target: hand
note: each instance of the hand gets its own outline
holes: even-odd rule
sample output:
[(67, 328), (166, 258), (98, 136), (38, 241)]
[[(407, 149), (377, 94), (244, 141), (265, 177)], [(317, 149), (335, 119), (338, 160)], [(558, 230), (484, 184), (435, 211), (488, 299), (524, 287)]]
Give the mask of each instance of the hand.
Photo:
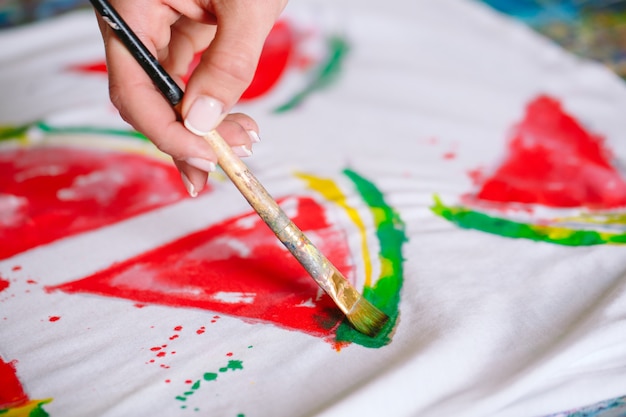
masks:
[(215, 169), (217, 157), (206, 141), (199, 136), (216, 128), (239, 156), (250, 156), (253, 142), (258, 142), (258, 126), (252, 118), (243, 114), (228, 114), (252, 80), (266, 38), (286, 4), (287, 0), (110, 0), (113, 6), (166, 70), (180, 86), (196, 53), (204, 51), (200, 62), (189, 78), (181, 108), (185, 126), (177, 121), (175, 113), (141, 68), (108, 26), (98, 18), (104, 42), (108, 69), (110, 98), (123, 119), (145, 135), (162, 151), (172, 156), (190, 195), (194, 196), (204, 188), (210, 171)]

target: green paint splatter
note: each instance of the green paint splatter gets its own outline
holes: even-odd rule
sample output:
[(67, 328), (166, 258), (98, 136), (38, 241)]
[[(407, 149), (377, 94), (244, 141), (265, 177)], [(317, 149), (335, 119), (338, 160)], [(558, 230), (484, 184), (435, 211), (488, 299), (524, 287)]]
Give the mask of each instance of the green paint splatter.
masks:
[(400, 293), (403, 282), (403, 267), (402, 246), (408, 240), (405, 231), (405, 225), (398, 213), (386, 203), (382, 192), (371, 182), (350, 169), (345, 169), (343, 172), (354, 184), (372, 213), (380, 246), (379, 258), (381, 265), (381, 274), (373, 287), (366, 286), (363, 291), (363, 296), (388, 315), (390, 320), (376, 337), (370, 337), (356, 331), (345, 319), (338, 328), (336, 334), (337, 340), (357, 343), (367, 347), (378, 348), (388, 344), (391, 340), (389, 336), (395, 326), (399, 313)]
[(578, 230), (551, 226), (531, 225), (491, 216), (471, 210), (461, 206), (445, 206), (438, 196), (434, 196), (434, 205), (430, 208), (434, 213), (463, 228), (477, 230), (509, 238), (521, 238), (569, 246), (587, 246), (603, 244), (626, 244), (626, 233), (608, 233), (591, 230)]
[(328, 48), (330, 52), (327, 60), (319, 67), (319, 71), (304, 89), (295, 95), (288, 101), (274, 110), (275, 113), (282, 113), (293, 109), (303, 102), (311, 93), (324, 88), (334, 81), (336, 77), (341, 71), (341, 65), (349, 50), (348, 43), (340, 37), (335, 36), (328, 39)]
[(209, 381), (213, 381), (217, 379), (218, 375), (217, 373), (205, 373), (203, 376), (204, 380)]
[[(223, 373), (230, 370), (234, 371), (239, 370), (243, 370), (243, 362), (239, 360), (229, 360), (227, 366), (219, 368), (218, 372), (207, 372), (203, 374), (203, 378), (195, 381), (191, 386), (191, 390), (185, 392), (181, 395), (176, 396), (175, 399), (182, 402), (186, 402), (188, 398), (200, 389), (202, 384), (202, 380), (209, 382), (214, 381), (218, 379), (219, 373)], [(187, 408), (184, 404), (180, 408)], [(198, 410), (196, 407), (196, 411)]]

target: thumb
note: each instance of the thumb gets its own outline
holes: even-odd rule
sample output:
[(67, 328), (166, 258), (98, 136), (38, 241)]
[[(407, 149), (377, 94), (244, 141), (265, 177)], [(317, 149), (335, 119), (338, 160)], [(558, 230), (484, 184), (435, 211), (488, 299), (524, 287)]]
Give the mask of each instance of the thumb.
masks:
[(258, 7), (245, 2), (247, 7), (238, 9), (236, 5), (217, 14), (217, 30), (214, 39), (203, 54), (199, 63), (189, 79), (182, 105), (182, 111), (186, 127), (195, 134), (203, 135), (214, 129), (236, 103), (253, 79), (264, 43), (275, 21), (275, 16), (264, 16), (265, 12), (257, 10)]

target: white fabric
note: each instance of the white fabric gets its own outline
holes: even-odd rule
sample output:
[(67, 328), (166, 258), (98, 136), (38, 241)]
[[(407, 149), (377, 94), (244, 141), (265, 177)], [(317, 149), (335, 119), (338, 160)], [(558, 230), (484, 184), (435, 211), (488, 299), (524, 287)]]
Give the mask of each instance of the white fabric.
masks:
[[(525, 105), (541, 92), (556, 96), (570, 113), (601, 134), (618, 157), (626, 157), (626, 89), (622, 81), (601, 66), (575, 58), (523, 26), (473, 2), (456, 0), (375, 2), (350, 0), (330, 1), (301, 0), (290, 4), (285, 15), (300, 16), (328, 32), (337, 31), (349, 41), (350, 51), (337, 81), (330, 87), (310, 95), (297, 110), (276, 115), (269, 110), (284, 97), (285, 89), (239, 107), (260, 122), (262, 142), (254, 146), (255, 154), (247, 163), (269, 190), (278, 194), (297, 193), (302, 184), (292, 179), (294, 170), (336, 178), (346, 166), (372, 179), (405, 222), (407, 237), (399, 321), (391, 343), (377, 350), (353, 344), (336, 351), (327, 341), (299, 332), (222, 315), (216, 324), (206, 325), (211, 312), (155, 305), (137, 309), (130, 300), (42, 291), (43, 286), (70, 281), (247, 209), (230, 183), (218, 181), (219, 200), (229, 202), (214, 210), (216, 197), (199, 197), (98, 230), (52, 243), (0, 261), (0, 276), (12, 283), (0, 296), (0, 355), (6, 360), (17, 359), (19, 377), (31, 398), (54, 398), (44, 409), (52, 416), (174, 416), (195, 413), (200, 415), (247, 416), (541, 416), (626, 394), (626, 258), (623, 246), (566, 247), (460, 229), (433, 214), (429, 209), (435, 193), (451, 201), (472, 188), (468, 170), (496, 164), (503, 152), (509, 128), (521, 118)], [(0, 123), (13, 125), (43, 119), (50, 123), (126, 128), (108, 102), (106, 77), (63, 72), (68, 65), (103, 59), (101, 42), (92, 12), (79, 12), (42, 23), (0, 33)], [(183, 410), (174, 398), (185, 391), (184, 379), (199, 379), (203, 372), (214, 372), (228, 362), (227, 351), (244, 362), (242, 371), (221, 374), (215, 385), (201, 387)], [(155, 355), (148, 349), (167, 342), (175, 325), (190, 331), (181, 336), (168, 370), (145, 363)], [(452, 149), (457, 157), (448, 161), (441, 156)], [(191, 330), (208, 326), (202, 338)], [(48, 316), (62, 317), (52, 324)]]

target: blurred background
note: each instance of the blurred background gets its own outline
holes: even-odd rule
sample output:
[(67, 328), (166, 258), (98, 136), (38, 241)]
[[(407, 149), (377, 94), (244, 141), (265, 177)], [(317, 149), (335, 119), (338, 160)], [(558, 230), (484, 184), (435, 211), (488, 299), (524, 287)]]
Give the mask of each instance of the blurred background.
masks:
[[(563, 47), (577, 55), (604, 63), (626, 81), (626, 0), (472, 0), (485, 3), (499, 12), (510, 16), (523, 22)], [(0, 0), (0, 29), (26, 24), (79, 8), (89, 8), (89, 0)]]

